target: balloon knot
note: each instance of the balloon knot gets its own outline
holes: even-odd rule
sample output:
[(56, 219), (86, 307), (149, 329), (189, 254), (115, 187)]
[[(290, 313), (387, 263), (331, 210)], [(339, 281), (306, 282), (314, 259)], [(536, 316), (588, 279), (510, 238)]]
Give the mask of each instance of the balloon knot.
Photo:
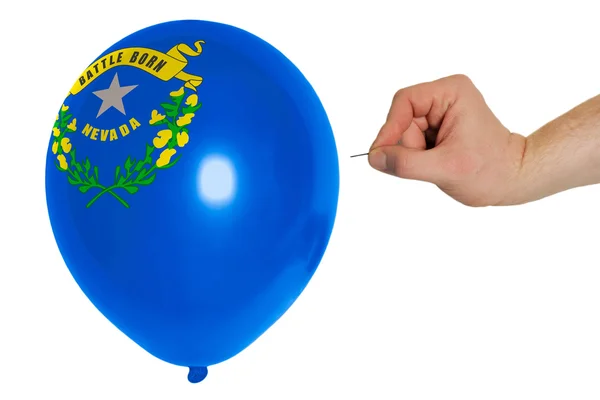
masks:
[(202, 381), (207, 377), (208, 371), (207, 367), (189, 367), (188, 380), (192, 383), (198, 383)]

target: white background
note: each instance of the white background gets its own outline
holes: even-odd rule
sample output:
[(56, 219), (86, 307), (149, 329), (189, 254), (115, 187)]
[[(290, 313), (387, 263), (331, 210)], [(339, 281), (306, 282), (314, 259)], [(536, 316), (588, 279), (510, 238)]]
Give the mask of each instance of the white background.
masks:
[[(456, 203), (431, 185), (392, 178), (369, 169), (365, 158), (349, 159), (350, 155), (367, 151), (384, 119), (393, 93), (401, 87), (456, 73), (469, 74), (501, 121), (510, 129), (525, 135), (600, 91), (598, 11), (590, 2), (547, 2), (385, 1), (348, 2), (328, 1), (98, 1), (9, 2), (0, 10), (2, 114), (0, 173), (0, 399), (328, 399), (503, 399), (600, 399), (600, 279), (598, 241), (600, 186), (578, 189), (521, 207), (472, 209)], [(317, 90), (329, 114), (338, 145), (342, 180), (338, 218), (329, 248), (309, 287), (284, 317), (247, 350), (227, 362), (210, 368), (207, 380), (195, 386), (186, 381), (187, 370), (161, 362), (140, 349), (100, 315), (71, 278), (54, 243), (45, 207), (44, 186), (45, 151), (57, 108), (80, 71), (110, 45), (140, 28), (174, 19), (206, 19), (236, 25), (269, 41), (296, 63)]]

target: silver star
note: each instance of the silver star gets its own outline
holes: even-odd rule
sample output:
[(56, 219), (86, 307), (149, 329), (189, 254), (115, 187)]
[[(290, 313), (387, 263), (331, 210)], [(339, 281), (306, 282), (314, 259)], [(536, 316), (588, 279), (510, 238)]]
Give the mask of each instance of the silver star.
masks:
[(119, 111), (124, 115), (126, 115), (122, 99), (126, 95), (139, 85), (125, 86), (121, 88), (119, 81), (117, 72), (115, 75), (108, 89), (93, 92), (93, 94), (102, 99), (102, 103), (97, 115), (97, 118), (110, 108), (113, 107)]

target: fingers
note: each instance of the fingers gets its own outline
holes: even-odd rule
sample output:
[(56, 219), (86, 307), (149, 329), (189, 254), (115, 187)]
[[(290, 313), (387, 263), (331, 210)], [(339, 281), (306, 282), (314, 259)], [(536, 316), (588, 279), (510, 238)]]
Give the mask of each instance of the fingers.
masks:
[(422, 130), (414, 120), (409, 127), (402, 135), (401, 142), (400, 144), (408, 148), (426, 150), (426, 141)]
[(371, 150), (381, 146), (395, 145), (401, 140), (404, 145), (404, 134), (413, 126), (419, 127), (422, 131), (439, 128), (448, 109), (453, 105), (462, 89), (471, 84), (470, 80), (462, 75), (456, 75), (429, 82), (420, 84), (399, 90), (394, 97), (386, 121), (372, 145)]
[(397, 145), (390, 146), (381, 146), (370, 152), (368, 157), (370, 165), (374, 168), (378, 170), (401, 178), (424, 181), (440, 185), (445, 181), (446, 175), (443, 167), (442, 156), (444, 151), (436, 148), (429, 150), (425, 150), (413, 149)]

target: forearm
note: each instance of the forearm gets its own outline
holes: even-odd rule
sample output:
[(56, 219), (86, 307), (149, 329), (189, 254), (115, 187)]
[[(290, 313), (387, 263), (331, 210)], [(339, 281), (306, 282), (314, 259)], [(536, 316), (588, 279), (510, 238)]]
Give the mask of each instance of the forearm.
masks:
[(600, 183), (600, 95), (583, 103), (570, 111), (547, 124), (526, 138), (526, 144), (519, 173), (511, 194), (507, 198), (506, 204), (521, 204), (537, 200), (573, 188)]

